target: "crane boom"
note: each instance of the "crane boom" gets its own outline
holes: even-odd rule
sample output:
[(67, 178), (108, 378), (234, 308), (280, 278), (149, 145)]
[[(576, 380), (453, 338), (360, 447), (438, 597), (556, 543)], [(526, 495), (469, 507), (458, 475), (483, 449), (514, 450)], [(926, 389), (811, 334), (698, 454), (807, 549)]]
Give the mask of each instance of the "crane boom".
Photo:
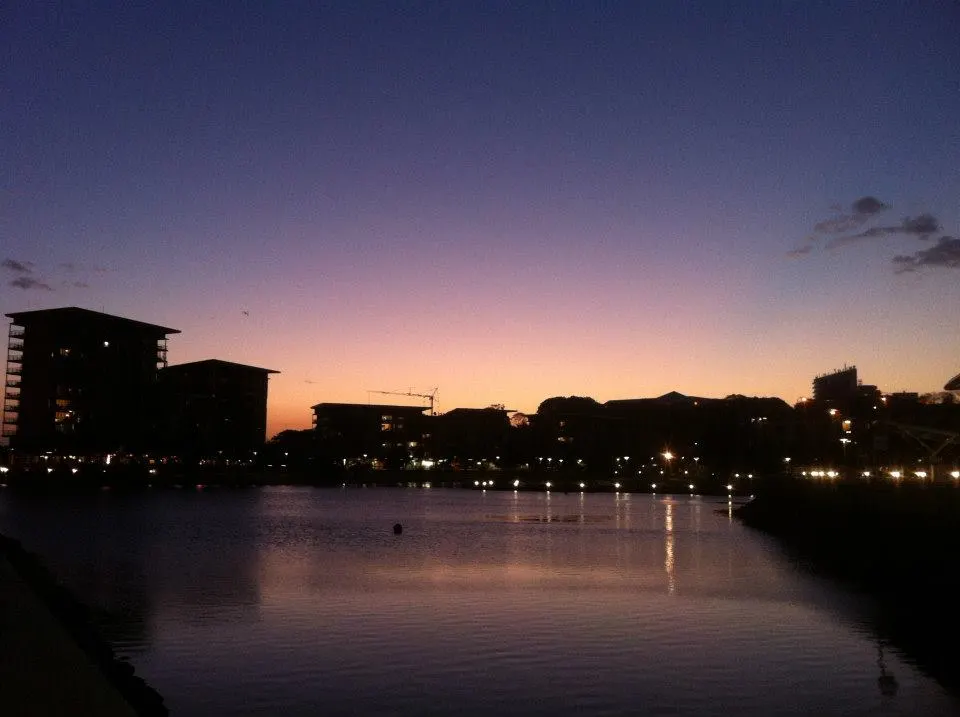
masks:
[(429, 408), (431, 415), (435, 415), (435, 403), (436, 395), (438, 391), (438, 387), (434, 387), (430, 393), (420, 393), (410, 390), (405, 392), (401, 391), (368, 390), (368, 394), (399, 395), (411, 397), (416, 397), (424, 399), (429, 402)]

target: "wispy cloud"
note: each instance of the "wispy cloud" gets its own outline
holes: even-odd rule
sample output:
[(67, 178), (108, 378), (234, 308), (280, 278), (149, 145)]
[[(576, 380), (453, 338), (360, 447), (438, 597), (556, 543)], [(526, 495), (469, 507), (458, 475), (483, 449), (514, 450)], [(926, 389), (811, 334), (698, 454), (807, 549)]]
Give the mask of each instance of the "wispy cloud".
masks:
[(53, 288), (48, 284), (38, 279), (27, 276), (21, 276), (9, 282), (9, 285), (13, 287), (25, 290), (36, 290), (53, 291)]
[(934, 267), (960, 269), (960, 238), (949, 236), (941, 236), (935, 245), (926, 249), (920, 250), (910, 255), (897, 255), (892, 260), (896, 273), (912, 272), (925, 267), (936, 268)]
[(0, 261), (0, 269), (18, 275), (7, 285), (24, 290), (56, 291), (55, 287), (66, 289), (85, 289), (90, 288), (90, 283), (86, 280), (91, 273), (104, 273), (110, 270), (99, 266), (86, 266), (72, 262), (64, 262), (57, 264), (52, 276), (44, 276), (45, 272), (37, 273), (34, 262), (8, 257)]
[(886, 236), (897, 235), (911, 236), (923, 240), (929, 239), (931, 235), (939, 231), (941, 227), (937, 218), (930, 214), (922, 214), (915, 217), (904, 217), (899, 224), (893, 225), (874, 226), (855, 234), (836, 237), (827, 242), (826, 247), (831, 249), (857, 243), (862, 241)]
[(890, 206), (873, 196), (864, 196), (854, 201), (850, 206), (849, 211), (838, 210), (835, 215), (819, 222), (814, 225), (814, 232), (821, 234), (841, 234), (850, 232), (862, 226), (875, 216), (890, 208)]
[(811, 243), (803, 246), (793, 249), (787, 252), (787, 256), (793, 258), (798, 258), (806, 255), (810, 253), (813, 247)]
[[(934, 214), (926, 213), (903, 217), (898, 223), (881, 223), (877, 220), (881, 214), (890, 209), (890, 205), (871, 195), (866, 195), (851, 203), (847, 209), (842, 206), (832, 206), (833, 215), (815, 224), (813, 233), (807, 237), (805, 244), (785, 252), (788, 258), (802, 258), (809, 255), (818, 244), (829, 250), (834, 250), (891, 237), (927, 241), (943, 230), (940, 222)], [(897, 254), (892, 261), (896, 273), (911, 272), (923, 267), (938, 267), (957, 268), (960, 264), (960, 240), (951, 236), (941, 236), (936, 245), (910, 254)]]
[(16, 273), (32, 273), (33, 269), (33, 263), (20, 261), (10, 258), (5, 258), (0, 264), (3, 268)]

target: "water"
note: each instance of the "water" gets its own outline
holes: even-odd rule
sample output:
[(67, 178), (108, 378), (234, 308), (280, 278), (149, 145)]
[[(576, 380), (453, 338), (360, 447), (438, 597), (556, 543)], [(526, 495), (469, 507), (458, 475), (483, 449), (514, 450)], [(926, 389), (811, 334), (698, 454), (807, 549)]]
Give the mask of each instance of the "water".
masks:
[[(0, 529), (40, 554), (64, 581), (99, 612), (103, 630), (143, 677), (163, 694), (173, 715), (552, 715), (943, 715), (960, 713), (960, 703), (872, 633), (870, 601), (799, 569), (772, 540), (735, 522), (726, 499), (633, 495), (488, 492), (427, 489), (353, 489), (267, 488), (244, 491), (172, 491), (51, 500), (0, 496)], [(882, 695), (878, 679), (892, 675), (898, 684), (895, 696)], [(391, 529), (398, 520), (405, 528), (399, 537)]]

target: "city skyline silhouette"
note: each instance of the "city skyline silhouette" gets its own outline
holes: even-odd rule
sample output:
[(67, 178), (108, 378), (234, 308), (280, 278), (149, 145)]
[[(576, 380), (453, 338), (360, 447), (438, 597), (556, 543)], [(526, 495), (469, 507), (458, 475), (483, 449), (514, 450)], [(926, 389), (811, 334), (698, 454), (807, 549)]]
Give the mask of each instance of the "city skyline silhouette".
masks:
[(271, 380), (267, 433), (310, 426), (310, 404), (365, 401), (369, 390), (424, 392), (437, 386), (442, 407), (504, 405), (530, 413), (549, 395), (591, 395), (599, 401), (666, 394), (778, 396), (790, 403), (809, 393), (810, 376), (852, 362), (886, 391), (938, 391), (958, 370), (960, 338), (950, 307), (960, 305), (960, 171), (955, 160), (959, 18), (949, 2), (866, 11), (852, 5), (744, 3), (661, 7), (349, 6), (244, 7), (103, 5), (68, 12), (46, 7), (18, 7), (5, 28), (11, 59), (2, 84), (11, 102), (0, 138), (6, 148), (0, 302), (5, 313), (74, 305), (180, 328), (184, 339), (170, 342), (171, 364), (217, 357), (282, 371)]

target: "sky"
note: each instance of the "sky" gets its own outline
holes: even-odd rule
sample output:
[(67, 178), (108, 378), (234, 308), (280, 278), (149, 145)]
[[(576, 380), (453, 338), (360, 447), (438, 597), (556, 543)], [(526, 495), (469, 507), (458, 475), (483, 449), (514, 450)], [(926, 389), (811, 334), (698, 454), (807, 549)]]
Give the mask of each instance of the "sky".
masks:
[(936, 391), (960, 368), (960, 7), (952, 0), (869, 2), (758, 0), (751, 2), (361, 2), (180, 2), (8, 3), (0, 13), (0, 152), (0, 307), (3, 313), (77, 305), (181, 330), (169, 340), (170, 363), (217, 358), (279, 370), (270, 380), (267, 433), (310, 426), (312, 405), (321, 402), (418, 402), (371, 391), (437, 392), (438, 410), (499, 404), (530, 413), (548, 396), (579, 395), (604, 400), (664, 394), (778, 396), (791, 403), (810, 394), (812, 377), (854, 363), (862, 379), (887, 391)]

